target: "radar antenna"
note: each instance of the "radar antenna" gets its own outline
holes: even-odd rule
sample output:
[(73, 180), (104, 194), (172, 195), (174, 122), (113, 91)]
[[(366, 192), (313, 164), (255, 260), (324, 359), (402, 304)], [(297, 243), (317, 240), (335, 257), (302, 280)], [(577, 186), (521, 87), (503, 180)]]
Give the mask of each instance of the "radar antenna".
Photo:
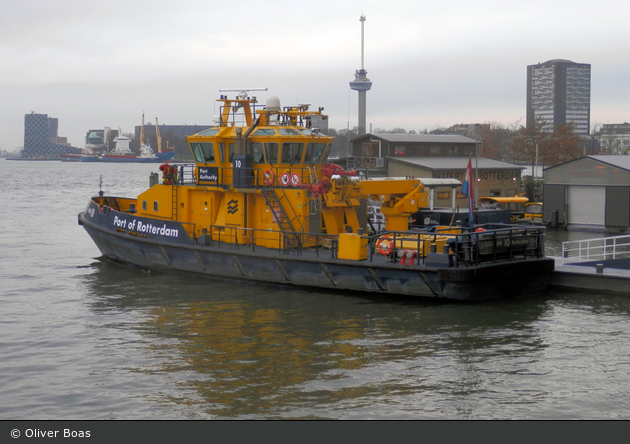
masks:
[(219, 92), (237, 92), (237, 99), (244, 100), (248, 98), (248, 93), (251, 91), (266, 91), (269, 89), (267, 88), (230, 88), (226, 89), (219, 89)]

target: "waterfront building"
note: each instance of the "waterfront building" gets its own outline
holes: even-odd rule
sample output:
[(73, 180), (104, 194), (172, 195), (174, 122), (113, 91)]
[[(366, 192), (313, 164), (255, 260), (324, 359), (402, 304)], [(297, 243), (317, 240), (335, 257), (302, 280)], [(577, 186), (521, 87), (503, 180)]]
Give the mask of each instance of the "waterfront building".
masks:
[(544, 170), (543, 213), (543, 220), (553, 227), (563, 227), (567, 230), (582, 231), (597, 231), (613, 233), (627, 233), (630, 228), (630, 156), (618, 155), (588, 155)]
[(566, 125), (572, 122), (574, 133), (582, 135), (588, 135), (590, 131), (590, 100), (591, 78), (591, 65), (560, 59), (556, 59), (541, 63), (527, 66), (527, 100), (526, 123), (528, 127), (540, 120), (543, 124), (543, 129), (550, 132), (555, 130), (556, 125)]
[[(368, 133), (352, 140), (352, 153), (347, 159), (347, 168), (363, 171), (370, 177), (386, 176), (391, 177), (436, 178), (452, 178), (463, 182), (470, 157), (472, 159), (475, 199), (485, 196), (498, 197), (512, 197), (521, 192), (521, 179), (523, 167), (508, 163), (476, 156), (476, 150), (480, 144), (474, 139), (459, 135)], [(449, 206), (452, 198), (451, 192), (443, 190), (436, 195), (436, 206)], [(466, 197), (457, 192), (456, 198), (462, 207), (467, 207)]]

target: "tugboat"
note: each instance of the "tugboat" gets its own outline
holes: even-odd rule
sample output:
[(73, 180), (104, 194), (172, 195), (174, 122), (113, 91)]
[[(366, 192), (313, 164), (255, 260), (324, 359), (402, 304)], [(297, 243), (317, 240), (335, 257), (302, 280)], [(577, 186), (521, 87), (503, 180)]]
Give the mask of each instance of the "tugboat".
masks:
[[(470, 301), (537, 294), (545, 290), (555, 262), (544, 256), (544, 227), (527, 227), (504, 224), (489, 224), (474, 227), (436, 226), (426, 229), (410, 229), (410, 217), (420, 209), (433, 205), (433, 191), (440, 185), (454, 189), (462, 184), (455, 179), (366, 179), (356, 171), (348, 171), (335, 164), (326, 163), (333, 139), (320, 131), (319, 124), (327, 119), (322, 109), (310, 110), (310, 104), (281, 108), (279, 98), (271, 97), (262, 106), (244, 90), (232, 98), (220, 95), (218, 125), (187, 138), (195, 163), (179, 165), (163, 164), (150, 178), (150, 188), (136, 197), (107, 196), (100, 190), (77, 219), (106, 258), (148, 269), (182, 270), (217, 277), (293, 286), (375, 293), (390, 296), (439, 298)], [(380, 201), (380, 213), (386, 222), (383, 230), (371, 229), (367, 201)]]

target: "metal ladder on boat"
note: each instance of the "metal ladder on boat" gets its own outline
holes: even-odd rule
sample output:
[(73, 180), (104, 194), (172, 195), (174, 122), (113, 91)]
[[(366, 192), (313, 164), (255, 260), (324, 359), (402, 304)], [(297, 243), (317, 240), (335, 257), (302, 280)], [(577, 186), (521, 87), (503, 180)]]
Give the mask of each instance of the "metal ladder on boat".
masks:
[[(284, 235), (286, 248), (301, 247), (302, 243), (299, 234), (295, 231), (304, 232), (303, 227), (283, 190), (280, 190), (282, 195), (279, 198), (274, 189), (270, 187), (266, 187), (261, 191), (280, 229)], [(289, 208), (292, 214), (291, 217), (287, 213), (285, 206)], [(294, 230), (295, 223), (297, 226), (298, 230)]]
[(176, 182), (175, 182), (171, 185), (172, 189), (172, 218), (175, 222), (177, 219), (177, 214), (178, 194), (178, 186)]
[[(312, 198), (309, 202), (309, 215), (313, 215), (321, 213), (322, 209), (322, 195)], [(318, 183), (315, 166), (314, 168), (309, 167), (308, 169), (310, 178), (310, 184), (314, 184)]]

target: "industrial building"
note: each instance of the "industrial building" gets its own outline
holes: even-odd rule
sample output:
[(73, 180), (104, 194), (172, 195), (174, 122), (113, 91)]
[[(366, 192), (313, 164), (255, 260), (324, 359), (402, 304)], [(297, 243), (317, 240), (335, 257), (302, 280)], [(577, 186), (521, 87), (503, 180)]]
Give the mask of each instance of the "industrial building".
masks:
[(548, 223), (553, 227), (563, 227), (568, 230), (603, 231), (613, 233), (624, 233), (630, 230), (630, 156), (622, 155), (588, 155), (544, 170), (543, 221)]

